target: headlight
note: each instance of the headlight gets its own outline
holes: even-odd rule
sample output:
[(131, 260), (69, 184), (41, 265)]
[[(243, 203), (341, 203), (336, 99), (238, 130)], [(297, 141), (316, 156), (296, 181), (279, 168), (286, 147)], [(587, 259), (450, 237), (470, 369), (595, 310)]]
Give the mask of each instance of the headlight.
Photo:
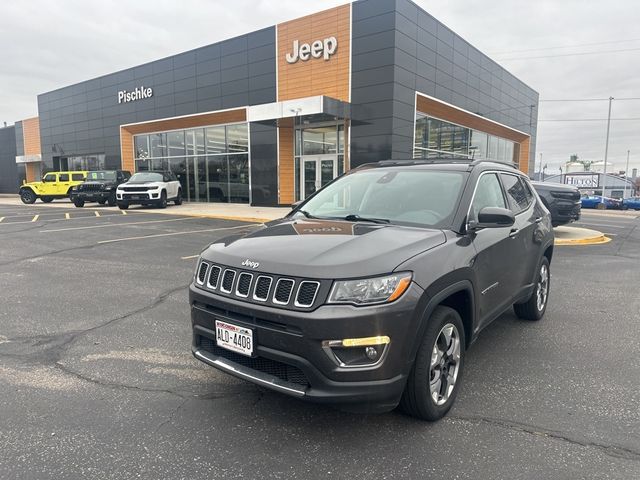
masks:
[(103, 185), (103, 190), (108, 191), (112, 190), (114, 188), (111, 186), (107, 185)]
[(392, 302), (401, 296), (406, 290), (410, 284), (412, 276), (410, 272), (402, 272), (381, 277), (352, 280), (336, 281), (333, 286), (328, 303), (347, 303), (359, 305), (367, 305)]

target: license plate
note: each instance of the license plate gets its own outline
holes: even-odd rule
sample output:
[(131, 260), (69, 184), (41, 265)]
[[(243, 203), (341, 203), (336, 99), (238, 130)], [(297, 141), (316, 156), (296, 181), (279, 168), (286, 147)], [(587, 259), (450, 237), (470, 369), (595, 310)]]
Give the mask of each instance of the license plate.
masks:
[(247, 356), (251, 356), (253, 352), (253, 339), (252, 330), (217, 320), (215, 321), (216, 331), (216, 342), (218, 346)]

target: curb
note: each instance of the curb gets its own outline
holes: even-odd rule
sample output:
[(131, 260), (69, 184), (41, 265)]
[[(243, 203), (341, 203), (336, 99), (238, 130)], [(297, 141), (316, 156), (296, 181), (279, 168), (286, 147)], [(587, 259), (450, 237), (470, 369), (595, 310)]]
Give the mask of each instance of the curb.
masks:
[(611, 241), (611, 238), (607, 237), (603, 234), (602, 235), (580, 239), (554, 239), (554, 245), (590, 245), (594, 245), (607, 243)]

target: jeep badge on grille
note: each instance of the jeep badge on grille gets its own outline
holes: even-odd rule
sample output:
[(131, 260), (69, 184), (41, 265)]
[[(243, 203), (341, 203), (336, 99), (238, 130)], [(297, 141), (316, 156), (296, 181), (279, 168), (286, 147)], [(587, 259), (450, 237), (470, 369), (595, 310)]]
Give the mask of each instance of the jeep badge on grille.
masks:
[(253, 269), (255, 269), (259, 267), (259, 262), (255, 262), (251, 261), (248, 259), (244, 260), (241, 265), (244, 266), (249, 267)]

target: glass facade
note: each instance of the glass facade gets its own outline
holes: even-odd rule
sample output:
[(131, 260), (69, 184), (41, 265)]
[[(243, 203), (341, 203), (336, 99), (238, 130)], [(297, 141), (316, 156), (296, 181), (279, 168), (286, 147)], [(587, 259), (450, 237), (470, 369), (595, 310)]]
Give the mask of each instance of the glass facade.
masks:
[[(344, 153), (346, 140), (345, 133), (345, 125), (341, 123), (333, 123), (305, 126), (299, 126), (295, 129), (294, 186), (295, 200), (302, 200), (341, 174), (345, 171), (345, 162)], [(301, 182), (305, 183), (303, 188)]]
[(202, 202), (249, 203), (249, 158), (248, 125), (244, 123), (156, 133), (134, 136), (134, 142), (136, 171), (153, 170), (169, 170), (176, 174), (181, 183), (184, 197), (186, 201)]
[(414, 158), (429, 158), (442, 157), (465, 158), (493, 160), (503, 162), (516, 162), (517, 146), (515, 142), (472, 129), (448, 122), (417, 112), (415, 122), (415, 131)]

